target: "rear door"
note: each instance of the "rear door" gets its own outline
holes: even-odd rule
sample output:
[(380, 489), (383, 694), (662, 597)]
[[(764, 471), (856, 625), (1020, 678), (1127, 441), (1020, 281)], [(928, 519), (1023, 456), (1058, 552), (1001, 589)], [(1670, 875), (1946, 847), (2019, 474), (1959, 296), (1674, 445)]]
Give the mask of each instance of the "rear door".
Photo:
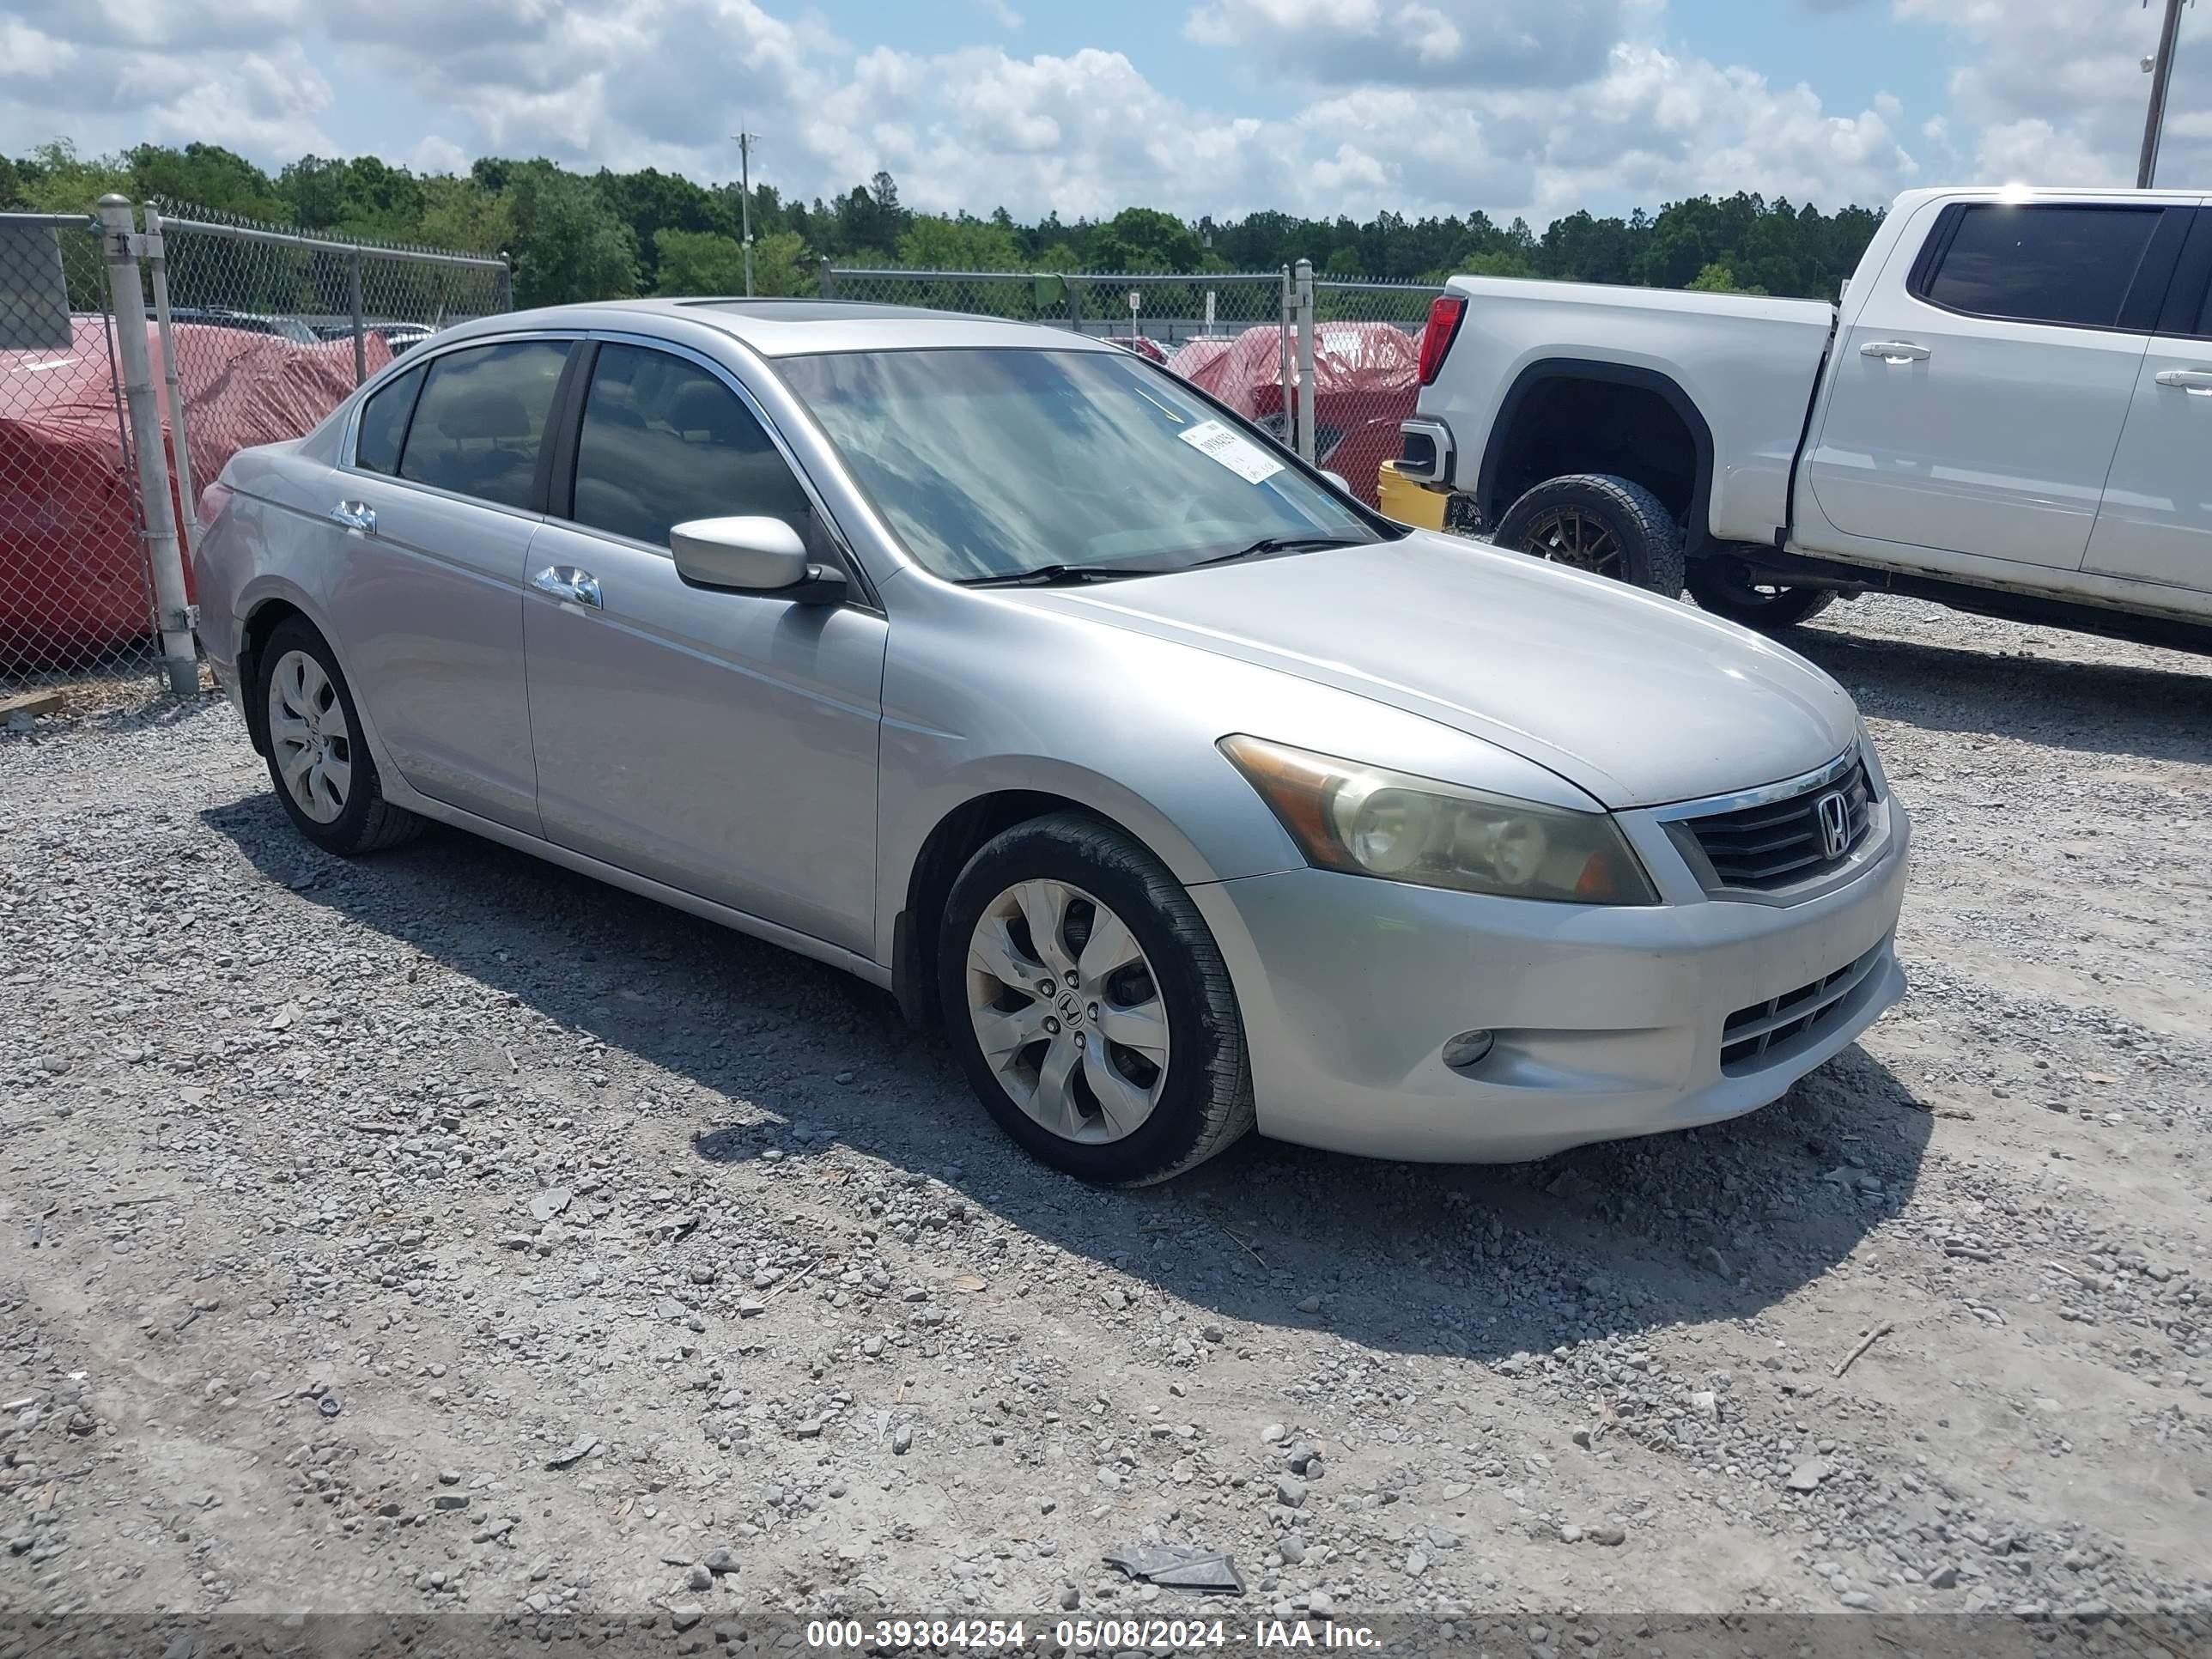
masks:
[(539, 829), (523, 665), (522, 594), (531, 540), (539, 525), (548, 424), (572, 339), (530, 337), (447, 350), (370, 398), (362, 409), (349, 463), (334, 471), (331, 521), (342, 538), (330, 601), (355, 690), (402, 778), (424, 795), (534, 835)]
[(2170, 286), (2157, 334), (2149, 342), (2083, 568), (2094, 573), (2212, 592), (2212, 210), (2200, 205), (2184, 256)]
[[(886, 631), (817, 504), (738, 378), (702, 356), (659, 343), (610, 338), (586, 346), (574, 450), (554, 471), (549, 517), (531, 549), (532, 584), (523, 613), (539, 801), (547, 838), (593, 858), (865, 955), (873, 951), (878, 725)], [(668, 545), (669, 527), (689, 520), (736, 515), (781, 517), (808, 539), (817, 562), (846, 565), (856, 603), (805, 605), (773, 595), (693, 588), (678, 578)]]
[(1881, 276), (1837, 349), (1833, 388), (1805, 474), (1814, 501), (1830, 524), (1850, 538), (2072, 571), (2081, 566), (2154, 321), (2186, 225), (2166, 208), (2146, 204), (2009, 204), (1989, 200), (1929, 207), (1936, 219), (1907, 272)]

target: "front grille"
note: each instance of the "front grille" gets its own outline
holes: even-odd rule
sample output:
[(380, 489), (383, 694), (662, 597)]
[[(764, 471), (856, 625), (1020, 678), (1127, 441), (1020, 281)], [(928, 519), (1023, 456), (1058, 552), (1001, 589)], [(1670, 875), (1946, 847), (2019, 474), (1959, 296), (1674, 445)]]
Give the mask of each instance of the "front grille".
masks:
[[(1771, 890), (1814, 878), (1843, 865), (1868, 835), (1871, 822), (1871, 788), (1863, 762), (1855, 762), (1849, 772), (1832, 785), (1791, 799), (1682, 821), (1712, 872), (1711, 887)], [(1842, 849), (1832, 857), (1827, 853), (1819, 803), (1832, 792), (1843, 794), (1847, 832)]]
[(1878, 945), (1861, 957), (1822, 978), (1770, 1000), (1735, 1011), (1724, 1021), (1721, 1063), (1723, 1073), (1735, 1074), (1757, 1070), (1771, 1052), (1796, 1039), (1826, 1029), (1879, 962), (1885, 946)]

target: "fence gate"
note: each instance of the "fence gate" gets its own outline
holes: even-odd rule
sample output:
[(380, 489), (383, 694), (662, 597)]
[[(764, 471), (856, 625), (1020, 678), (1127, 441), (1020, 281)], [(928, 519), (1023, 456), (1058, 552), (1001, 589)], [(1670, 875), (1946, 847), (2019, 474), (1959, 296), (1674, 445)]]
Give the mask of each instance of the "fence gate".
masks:
[(0, 696), (58, 678), (143, 675), (153, 660), (155, 608), (103, 246), (98, 222), (88, 215), (39, 215), (0, 213)]

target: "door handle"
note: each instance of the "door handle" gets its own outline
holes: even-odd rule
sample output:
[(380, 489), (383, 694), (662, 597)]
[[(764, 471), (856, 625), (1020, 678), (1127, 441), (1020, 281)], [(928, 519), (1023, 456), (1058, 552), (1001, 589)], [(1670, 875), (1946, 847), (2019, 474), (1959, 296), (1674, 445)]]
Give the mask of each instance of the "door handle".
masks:
[(2156, 384), (2162, 387), (2182, 389), (2192, 395), (2203, 396), (2212, 395), (2212, 371), (2191, 369), (2168, 369), (2157, 372), (2154, 377)]
[(553, 566), (540, 571), (530, 580), (532, 587), (563, 600), (593, 609), (603, 609), (603, 595), (599, 580), (590, 573), (574, 567)]
[(1930, 349), (1911, 342), (1884, 341), (1864, 343), (1860, 349), (1863, 356), (1880, 359), (1889, 364), (1897, 365), (1928, 360), (1931, 356)]
[(331, 509), (330, 516), (332, 520), (350, 529), (373, 535), (376, 533), (377, 520), (374, 508), (360, 501), (342, 501)]

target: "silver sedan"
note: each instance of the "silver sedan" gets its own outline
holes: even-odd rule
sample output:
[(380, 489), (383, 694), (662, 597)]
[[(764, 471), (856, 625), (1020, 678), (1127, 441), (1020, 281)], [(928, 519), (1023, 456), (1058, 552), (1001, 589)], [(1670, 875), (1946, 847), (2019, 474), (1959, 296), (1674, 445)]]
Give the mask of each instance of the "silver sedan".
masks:
[(1893, 951), (1909, 829), (1845, 692), (1787, 649), (1675, 603), (1555, 565), (1388, 523), (1200, 392), (1127, 352), (1044, 328), (893, 308), (808, 301), (652, 301), (505, 315), (446, 331), (390, 366), (301, 441), (241, 453), (210, 490), (195, 562), (203, 637), (301, 834), (345, 855), (394, 846), (429, 820), (465, 829), (840, 966), (891, 991), (909, 1018), (943, 1026), (989, 1114), (1032, 1154), (1087, 1180), (1146, 1182), (1193, 1166), (1250, 1130), (1316, 1146), (1404, 1158), (1499, 1161), (1729, 1117), (1766, 1103), (1858, 1035), (1903, 993)]

